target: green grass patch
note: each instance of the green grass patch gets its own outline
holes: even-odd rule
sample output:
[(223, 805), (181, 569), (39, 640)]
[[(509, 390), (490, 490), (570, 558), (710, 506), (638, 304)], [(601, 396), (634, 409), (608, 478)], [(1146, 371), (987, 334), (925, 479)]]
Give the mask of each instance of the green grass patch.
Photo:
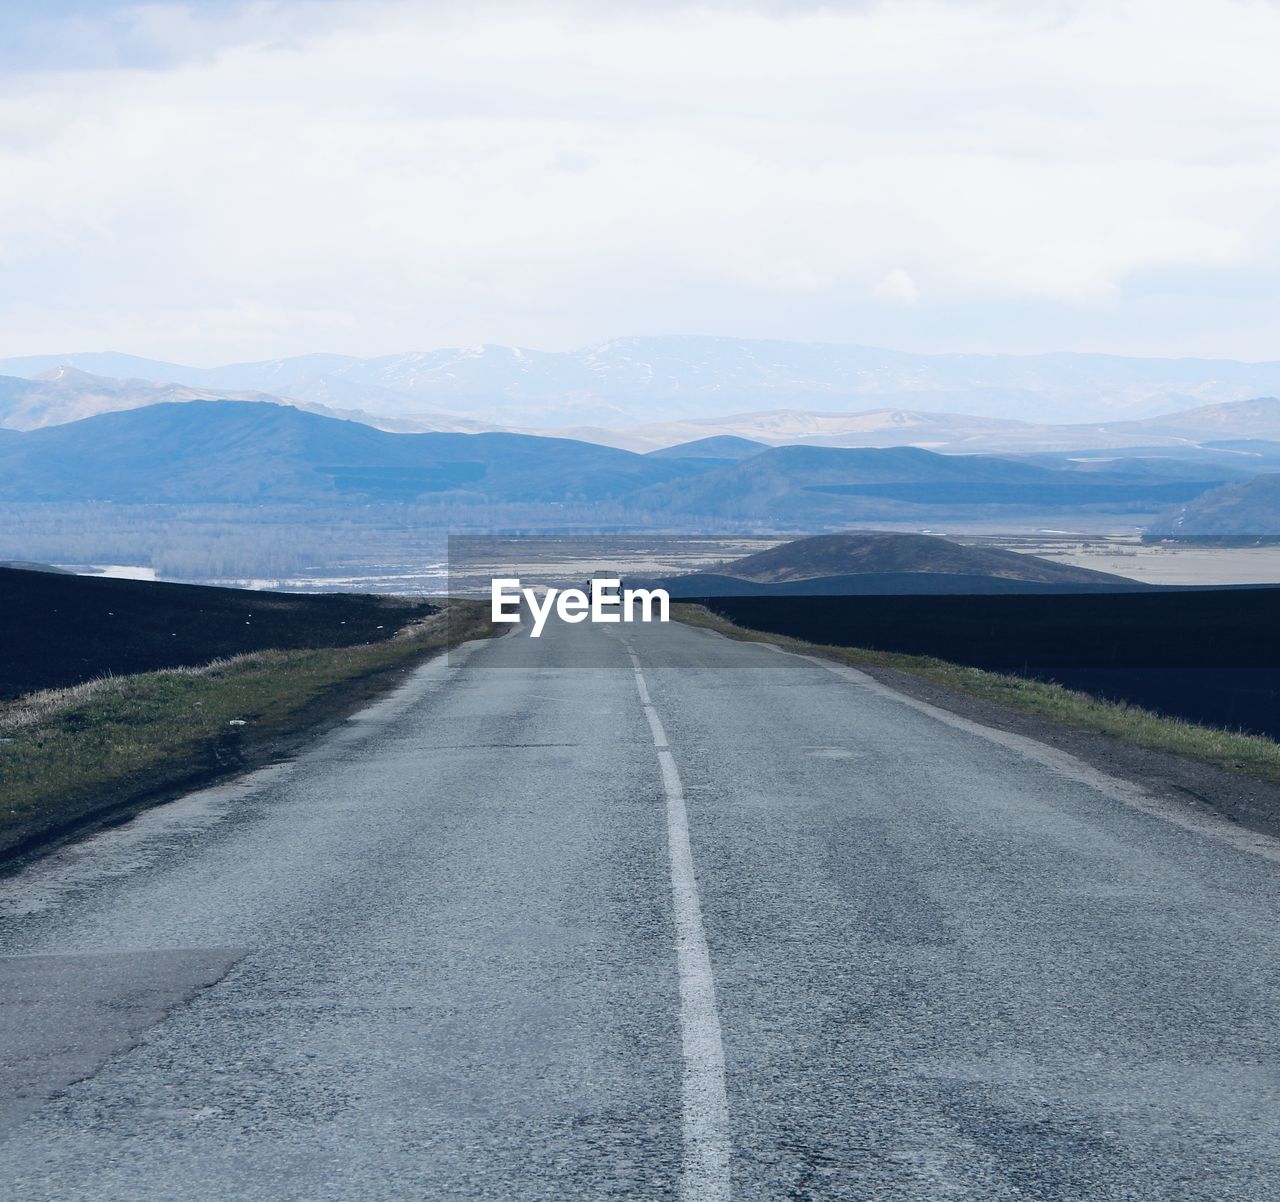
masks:
[(803, 654), (817, 655), (860, 668), (885, 669), (905, 673), (1015, 711), (1086, 731), (1107, 735), (1137, 746), (1174, 754), (1260, 779), (1280, 782), (1280, 744), (1264, 737), (1217, 729), (1162, 716), (1136, 706), (1102, 700), (1058, 685), (992, 672), (929, 657), (873, 650), (812, 644), (786, 636), (740, 627), (702, 606), (679, 603), (672, 605), (672, 617), (689, 625), (710, 629), (739, 640), (766, 643)]
[(486, 610), (463, 603), (415, 623), (384, 641), (345, 647), (252, 652), (200, 666), (101, 678), (63, 689), (46, 690), (0, 704), (0, 855), (72, 826), (101, 811), (249, 767), (270, 757), (271, 749), (397, 683), (407, 669), (445, 647), (492, 633)]

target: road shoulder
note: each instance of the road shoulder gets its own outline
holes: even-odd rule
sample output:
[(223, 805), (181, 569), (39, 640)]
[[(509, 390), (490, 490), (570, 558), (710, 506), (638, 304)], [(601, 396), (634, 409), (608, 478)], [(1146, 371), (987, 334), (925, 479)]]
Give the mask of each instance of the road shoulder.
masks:
[(11, 872), (71, 840), (126, 822), (146, 809), (289, 758), (369, 704), (403, 684), (421, 664), (466, 641), (493, 633), (491, 625), (469, 610), (462, 617), (445, 610), (381, 642), (350, 647), (262, 653), (192, 671), (176, 670), (107, 679), (111, 694), (100, 702), (90, 685), (68, 690), (65, 700), (54, 697), (48, 714), (23, 724), (24, 697), (10, 705), (14, 729), (5, 729), (8, 757), (0, 757), (0, 790), (8, 786), (9, 811), (0, 816), (0, 873)]
[[(920, 701), (986, 727), (1028, 738), (1076, 758), (1095, 769), (1204, 816), (1223, 819), (1244, 829), (1272, 837), (1280, 837), (1280, 784), (1166, 752), (1131, 744), (1117, 738), (1016, 710), (904, 671), (859, 661), (848, 665), (904, 697)], [(847, 663), (830, 649), (811, 644), (784, 646), (762, 632), (742, 631), (751, 640), (782, 650), (842, 664)], [(697, 623), (695, 627), (726, 638), (736, 637), (731, 629)]]

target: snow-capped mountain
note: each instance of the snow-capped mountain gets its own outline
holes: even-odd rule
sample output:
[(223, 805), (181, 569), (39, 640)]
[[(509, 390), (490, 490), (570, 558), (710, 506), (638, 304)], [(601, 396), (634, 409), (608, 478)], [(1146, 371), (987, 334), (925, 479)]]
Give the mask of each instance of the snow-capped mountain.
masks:
[(364, 411), (382, 418), (410, 418), (427, 412), (482, 424), (525, 428), (606, 427), (699, 420), (735, 413), (796, 409), (816, 414), (874, 410), (965, 413), (979, 418), (1051, 423), (1133, 420), (1182, 409), (1280, 393), (1280, 363), (1244, 363), (1230, 360), (1129, 358), (1096, 354), (994, 355), (919, 355), (859, 346), (683, 336), (622, 338), (578, 352), (548, 352), (489, 345), (358, 359), (331, 353), (196, 369), (109, 353), (57, 355), (0, 360), (0, 373), (28, 377), (65, 365), (97, 374), (168, 382), (217, 393), (256, 391), (335, 408)]

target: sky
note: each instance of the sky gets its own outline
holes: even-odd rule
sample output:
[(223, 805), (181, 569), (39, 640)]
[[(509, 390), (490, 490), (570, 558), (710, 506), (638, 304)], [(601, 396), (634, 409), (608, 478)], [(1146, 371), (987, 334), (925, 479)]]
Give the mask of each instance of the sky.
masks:
[(0, 356), (108, 349), (202, 365), (330, 350), (361, 356), (490, 342), (564, 351), (621, 336), (688, 333), (858, 343), (918, 351), (1031, 352), (1056, 349), (1280, 360), (1280, 1), (1262, 0), (851, 0), (841, 3), (522, 0), (518, 3), (232, 2), (118, 4), (105, 0), (0, 1)]

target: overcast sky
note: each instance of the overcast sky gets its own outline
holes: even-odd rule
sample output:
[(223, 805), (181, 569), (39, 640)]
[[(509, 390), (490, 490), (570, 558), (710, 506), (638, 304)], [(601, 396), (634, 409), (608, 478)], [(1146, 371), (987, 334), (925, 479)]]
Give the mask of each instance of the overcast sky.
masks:
[(107, 348), (202, 364), (328, 350), (364, 355), (492, 341), (563, 350), (627, 334), (697, 333), (865, 343), (915, 350), (1026, 351), (1056, 349), (1280, 359), (1280, 4), (1263, 0), (975, 0), (818, 3), (393, 3), (135, 4), (0, 0), (0, 355)]

